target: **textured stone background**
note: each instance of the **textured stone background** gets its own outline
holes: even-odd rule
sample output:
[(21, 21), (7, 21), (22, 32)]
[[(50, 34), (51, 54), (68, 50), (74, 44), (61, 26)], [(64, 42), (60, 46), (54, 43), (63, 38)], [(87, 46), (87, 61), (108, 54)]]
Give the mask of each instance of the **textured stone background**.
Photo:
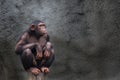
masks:
[(19, 56), (18, 56), (14, 53), (14, 49), (15, 43), (17, 40), (19, 36), (24, 30), (28, 28), (29, 24), (34, 20), (39, 19), (45, 22), (46, 23), (48, 32), (51, 36), (51, 41), (53, 44), (55, 49), (56, 59), (54, 63), (51, 68), (51, 72), (48, 76), (49, 80), (120, 80), (120, 0), (0, 0), (0, 80), (26, 80), (27, 76), (27, 74), (24, 70), (21, 64)]

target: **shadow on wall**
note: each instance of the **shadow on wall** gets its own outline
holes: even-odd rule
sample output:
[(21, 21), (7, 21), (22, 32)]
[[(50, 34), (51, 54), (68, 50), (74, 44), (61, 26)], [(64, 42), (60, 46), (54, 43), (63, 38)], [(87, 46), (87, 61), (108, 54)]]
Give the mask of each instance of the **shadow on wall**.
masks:
[(0, 56), (0, 80), (7, 80), (6, 68), (5, 65), (4, 60), (2, 56)]
[(56, 59), (51, 69), (52, 71), (50, 75), (49, 73), (49, 77), (55, 79), (60, 79), (64, 80), (69, 79), (75, 80), (79, 79), (84, 80), (115, 80), (120, 79), (119, 74), (120, 76), (120, 68), (119, 70), (120, 65), (119, 64), (120, 60), (119, 56), (120, 54), (114, 53), (116, 54), (114, 54), (110, 52), (115, 50), (114, 49), (109, 47), (109, 46), (102, 45), (99, 47), (98, 48), (94, 54), (91, 54), (86, 51), (73, 42), (69, 43), (69, 44), (65, 41), (56, 37), (57, 38), (52, 38), (54, 43), (55, 52), (56, 56)]
[(17, 66), (20, 65), (19, 60), (19, 58), (18, 60), (14, 52), (13, 43), (14, 45), (13, 41), (9, 40), (9, 41), (5, 39), (0, 39), (0, 80), (19, 80), (19, 77), (17, 71)]

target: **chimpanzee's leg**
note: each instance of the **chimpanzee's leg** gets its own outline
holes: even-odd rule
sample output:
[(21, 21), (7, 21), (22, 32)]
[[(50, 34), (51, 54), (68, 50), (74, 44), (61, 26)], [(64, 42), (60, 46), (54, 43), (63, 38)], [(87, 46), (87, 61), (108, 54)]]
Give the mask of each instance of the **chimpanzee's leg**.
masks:
[(44, 67), (50, 67), (53, 62), (55, 58), (54, 51), (51, 43), (49, 42), (47, 42), (47, 43), (44, 50), (44, 58), (45, 60)]
[(52, 64), (55, 58), (55, 55), (53, 54), (51, 54), (49, 58), (48, 57), (43, 65), (44, 67), (48, 67), (49, 68)]
[(26, 69), (24, 70), (27, 70), (32, 67), (34, 67), (36, 63), (35, 62), (34, 55), (30, 49), (26, 49), (26, 51), (25, 49), (21, 56), (21, 60), (24, 68)]

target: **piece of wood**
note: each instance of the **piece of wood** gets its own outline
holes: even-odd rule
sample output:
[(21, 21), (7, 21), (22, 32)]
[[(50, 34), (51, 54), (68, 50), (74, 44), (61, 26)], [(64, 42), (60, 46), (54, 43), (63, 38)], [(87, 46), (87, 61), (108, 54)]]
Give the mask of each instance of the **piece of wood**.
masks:
[(28, 72), (28, 80), (46, 80), (46, 75), (44, 73), (40, 73), (40, 74), (36, 76), (34, 75), (30, 72)]
[(44, 73), (40, 73), (37, 77), (37, 80), (46, 80), (45, 75)]

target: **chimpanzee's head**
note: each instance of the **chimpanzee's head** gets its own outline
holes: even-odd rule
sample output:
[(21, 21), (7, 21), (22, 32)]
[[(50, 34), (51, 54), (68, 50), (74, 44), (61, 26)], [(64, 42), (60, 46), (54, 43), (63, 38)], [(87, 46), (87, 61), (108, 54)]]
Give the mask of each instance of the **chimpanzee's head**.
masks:
[(30, 26), (30, 30), (31, 32), (36, 34), (37, 35), (43, 35), (47, 33), (45, 24), (41, 21), (40, 20), (36, 20), (33, 22), (32, 23)]

